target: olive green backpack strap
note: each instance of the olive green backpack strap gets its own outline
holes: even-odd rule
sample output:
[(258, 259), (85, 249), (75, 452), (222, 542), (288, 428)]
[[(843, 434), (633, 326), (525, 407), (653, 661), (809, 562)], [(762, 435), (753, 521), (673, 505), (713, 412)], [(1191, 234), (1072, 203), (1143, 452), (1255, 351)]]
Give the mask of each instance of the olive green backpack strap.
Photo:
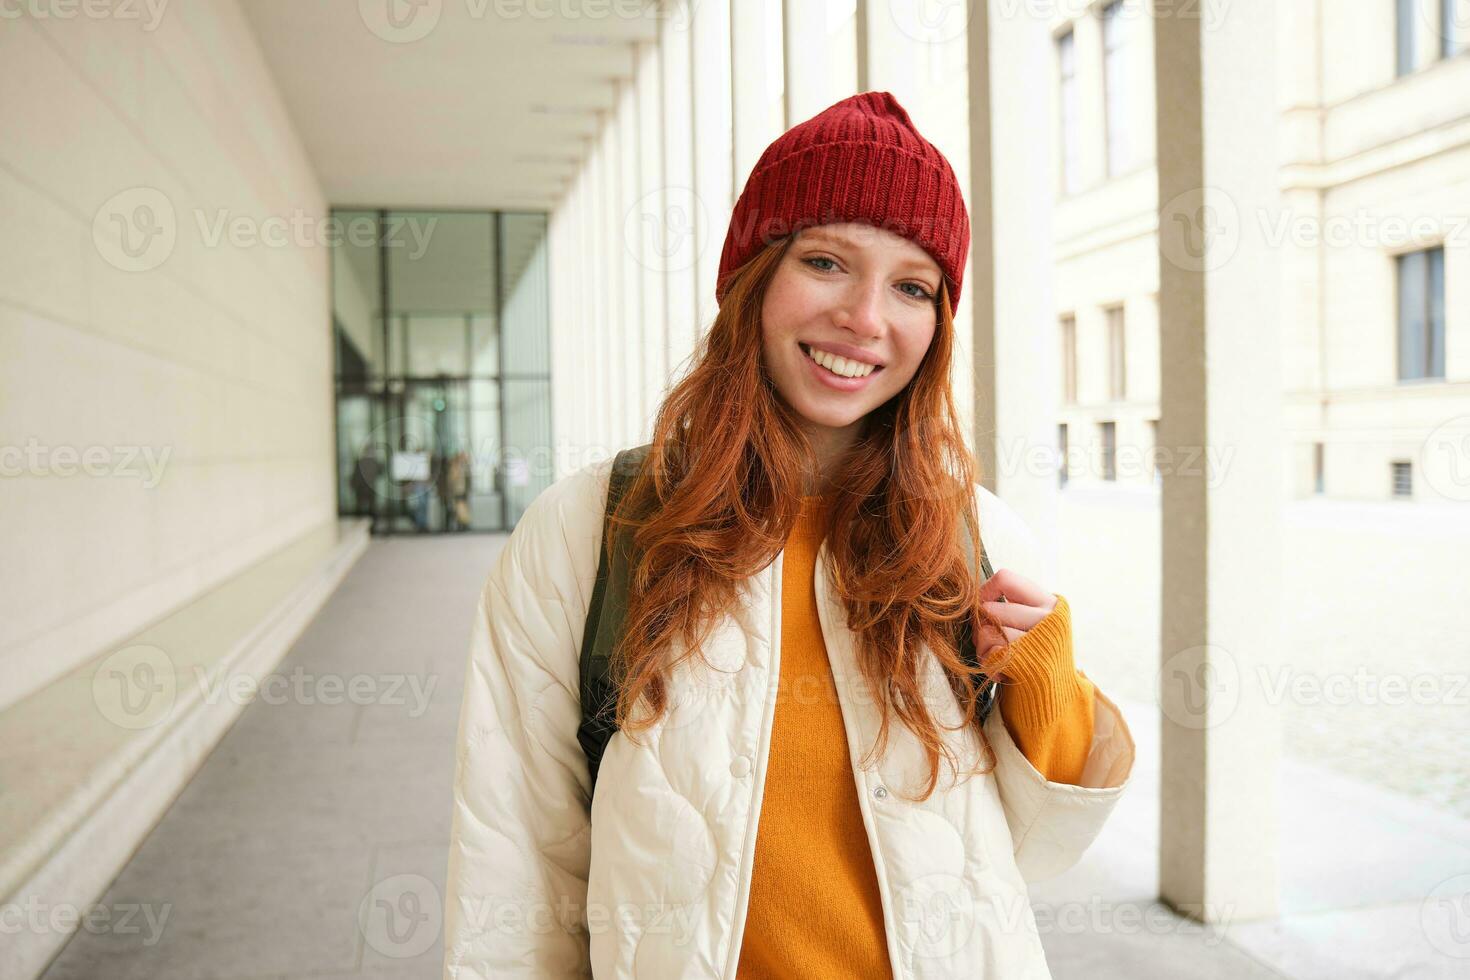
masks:
[[(580, 658), (580, 693), (582, 719), (578, 731), (578, 740), (586, 756), (594, 790), (605, 746), (617, 728), (615, 717), (617, 691), (611, 677), (610, 659), (622, 632), (627, 610), (628, 581), (631, 569), (632, 529), (620, 528), (616, 535), (613, 554), (608, 555), (604, 533), (599, 546), (599, 564), (585, 623)], [(603, 528), (638, 472), (651, 444), (619, 451), (611, 467)]]
[[(617, 693), (611, 678), (610, 659), (625, 622), (632, 549), (632, 530), (622, 527), (615, 538), (613, 555), (608, 555), (604, 539), (599, 549), (599, 564), (586, 620), (580, 658), (580, 695), (583, 714), (577, 736), (588, 762), (593, 790), (607, 742), (617, 729), (615, 715)], [(611, 468), (605, 514), (605, 524), (637, 474), (652, 444), (648, 444), (619, 452)], [(974, 666), (978, 663), (969, 619), (961, 628), (960, 651), (967, 664)], [(977, 712), (982, 724), (994, 707), (999, 687), (990, 685)], [(982, 581), (994, 574), (982, 543), (980, 560)], [(967, 534), (961, 536), (967, 559), (973, 568), (974, 560)], [(967, 509), (966, 522), (972, 518)]]
[[(967, 618), (962, 626), (959, 638), (959, 652), (967, 664), (972, 667), (978, 666), (978, 661), (971, 620)], [(979, 721), (983, 724), (995, 706), (999, 691), (998, 685), (990, 685), (982, 696), (977, 711)], [(980, 573), (982, 583), (992, 577), (993, 571), (982, 539), (980, 559)], [(974, 569), (974, 556), (968, 533), (961, 533), (962, 544), (968, 563)], [(973, 516), (968, 506), (964, 511), (967, 530), (971, 524)], [(983, 683), (985, 675), (981, 674), (976, 683)]]

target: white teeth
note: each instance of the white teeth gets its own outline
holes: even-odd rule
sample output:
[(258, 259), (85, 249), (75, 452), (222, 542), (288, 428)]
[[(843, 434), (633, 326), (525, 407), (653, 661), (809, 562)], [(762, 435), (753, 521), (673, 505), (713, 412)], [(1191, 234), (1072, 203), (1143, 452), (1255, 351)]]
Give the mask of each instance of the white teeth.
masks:
[(807, 345), (802, 346), (809, 357), (825, 368), (841, 376), (857, 378), (864, 377), (876, 369), (874, 365), (859, 362), (836, 356)]

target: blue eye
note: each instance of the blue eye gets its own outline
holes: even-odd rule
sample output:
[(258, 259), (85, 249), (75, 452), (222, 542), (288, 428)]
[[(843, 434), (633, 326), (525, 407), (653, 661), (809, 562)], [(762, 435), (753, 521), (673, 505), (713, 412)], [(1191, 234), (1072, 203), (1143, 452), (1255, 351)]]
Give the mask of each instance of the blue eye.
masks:
[[(827, 256), (807, 256), (799, 260), (820, 271), (835, 271), (836, 262)], [(934, 298), (932, 293), (920, 283), (914, 282), (899, 283), (901, 289), (905, 287), (914, 287), (918, 292), (905, 292), (905, 295), (915, 299), (920, 299), (933, 302)], [(815, 263), (828, 263), (832, 268), (820, 267)]]

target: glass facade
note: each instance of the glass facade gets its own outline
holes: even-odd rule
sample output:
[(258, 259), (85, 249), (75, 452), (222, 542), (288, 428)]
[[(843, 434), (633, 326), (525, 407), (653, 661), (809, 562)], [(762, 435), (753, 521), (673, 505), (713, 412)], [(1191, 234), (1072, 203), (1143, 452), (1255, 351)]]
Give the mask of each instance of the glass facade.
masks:
[(371, 517), (375, 533), (509, 530), (552, 477), (545, 459), (551, 439), (547, 246), (547, 216), (541, 213), (394, 211), (334, 211), (341, 232), (333, 248), (333, 303), (339, 514)]

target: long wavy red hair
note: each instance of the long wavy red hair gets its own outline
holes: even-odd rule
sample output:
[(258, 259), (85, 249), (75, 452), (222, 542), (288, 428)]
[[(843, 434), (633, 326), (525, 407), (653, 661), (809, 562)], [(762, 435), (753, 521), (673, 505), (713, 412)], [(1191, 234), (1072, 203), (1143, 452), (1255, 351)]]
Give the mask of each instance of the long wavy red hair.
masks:
[[(632, 528), (634, 553), (624, 633), (609, 665), (617, 690), (616, 723), (630, 739), (652, 727), (669, 707), (670, 673), (685, 659), (698, 656), (707, 629), (737, 605), (739, 584), (774, 561), (799, 514), (806, 478), (815, 472), (815, 456), (793, 410), (779, 394), (763, 366), (761, 312), (766, 289), (792, 241), (789, 235), (770, 244), (736, 272), (713, 324), (694, 350), (689, 368), (658, 408), (650, 452), (606, 529), (606, 548), (620, 528)], [(977, 721), (978, 700), (1010, 658), (1001, 626), (978, 605), (979, 580), (962, 549), (961, 532), (969, 535), (974, 555), (979, 553), (979, 522), (973, 508), (976, 468), (962, 434), (949, 379), (955, 336), (947, 290), (941, 282), (934, 338), (914, 377), (901, 392), (866, 416), (860, 435), (837, 464), (827, 527), (827, 576), (845, 608), (862, 674), (883, 712), (878, 740), (860, 767), (885, 751), (893, 718), (910, 727), (924, 748), (929, 772), (920, 800), (929, 798), (937, 782), (941, 755), (959, 770), (919, 684), (919, 650), (929, 648), (945, 671), (967, 727), (976, 728), (987, 762), (966, 774), (988, 773), (995, 763), (992, 749)], [(983, 675), (958, 653), (958, 634), (967, 617), (986, 654)], [(681, 656), (668, 656), (681, 640)]]

